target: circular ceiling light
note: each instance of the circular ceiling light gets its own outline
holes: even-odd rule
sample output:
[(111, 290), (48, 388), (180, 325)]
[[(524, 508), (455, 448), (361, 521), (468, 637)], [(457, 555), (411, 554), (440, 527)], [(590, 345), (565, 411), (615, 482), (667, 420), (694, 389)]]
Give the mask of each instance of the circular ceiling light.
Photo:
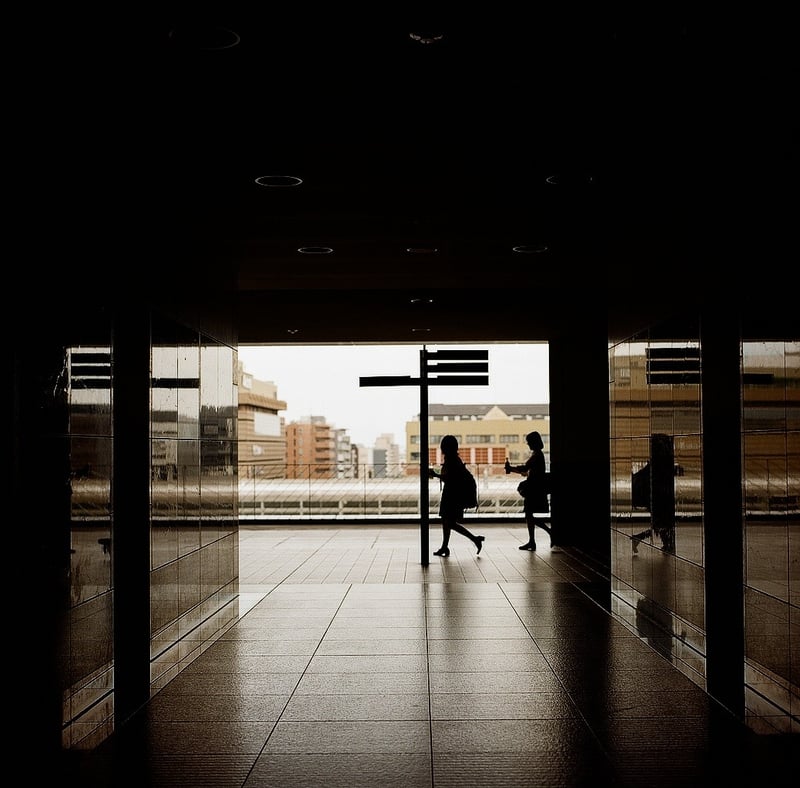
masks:
[(523, 254), (539, 254), (548, 251), (549, 247), (545, 244), (533, 244), (531, 245), (521, 245), (513, 247), (513, 252)]
[(423, 44), (428, 44), (435, 43), (443, 39), (443, 35), (441, 32), (427, 31), (421, 32), (411, 32), (409, 35), (411, 39)]
[(303, 182), (301, 178), (295, 176), (281, 175), (266, 175), (255, 178), (255, 183), (261, 186), (272, 187), (293, 187), (301, 185)]
[(325, 246), (307, 246), (298, 248), (297, 251), (302, 254), (313, 255), (323, 255), (333, 253), (333, 248)]
[(559, 185), (585, 185), (593, 183), (593, 175), (585, 173), (560, 173), (549, 176), (545, 179), (548, 184)]

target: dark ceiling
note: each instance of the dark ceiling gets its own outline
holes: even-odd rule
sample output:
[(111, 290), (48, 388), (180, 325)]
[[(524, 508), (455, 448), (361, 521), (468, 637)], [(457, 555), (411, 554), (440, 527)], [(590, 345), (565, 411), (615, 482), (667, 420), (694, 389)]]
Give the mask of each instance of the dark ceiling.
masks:
[[(67, 34), (53, 22), (43, 94), (29, 93), (26, 101), (52, 132), (41, 166), (58, 166), (61, 203), (52, 209), (69, 226), (77, 251), (99, 258), (91, 278), (108, 278), (108, 254), (136, 257), (119, 268), (123, 290), (161, 280), (202, 292), (234, 290), (242, 342), (541, 340), (575, 327), (585, 314), (604, 314), (612, 335), (709, 299), (770, 293), (769, 271), (791, 271), (784, 242), (793, 218), (796, 166), (790, 50), (784, 47), (781, 20), (725, 27), (672, 6), (650, 14), (571, 8), (560, 13), (531, 10), (517, 18), (483, 11), (474, 21), (420, 30), (418, 19), (377, 19), (371, 26), (313, 12), (238, 11), (233, 4), (184, 8), (167, 4), (111, 19), (65, 20)], [(256, 184), (263, 175), (301, 178), (300, 186)]]

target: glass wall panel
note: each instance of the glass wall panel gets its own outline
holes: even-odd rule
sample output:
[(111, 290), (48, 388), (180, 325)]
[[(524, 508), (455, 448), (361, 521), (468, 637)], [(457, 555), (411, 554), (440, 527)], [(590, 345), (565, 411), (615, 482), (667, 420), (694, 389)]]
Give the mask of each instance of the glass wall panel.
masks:
[(611, 457), (612, 461), (612, 593), (619, 602), (614, 609), (660, 651), (700, 684), (704, 684), (704, 606), (701, 399), (699, 329), (690, 320), (673, 336), (658, 336), (653, 332), (634, 336), (609, 348)]
[(178, 437), (187, 440), (198, 440), (199, 434), (200, 393), (199, 387), (200, 373), (200, 352), (199, 343), (180, 345), (177, 350), (177, 377), (183, 383), (178, 393)]
[(798, 682), (800, 663), (797, 645), (800, 641), (798, 597), (798, 578), (800, 570), (800, 442), (797, 416), (800, 411), (800, 343), (792, 338), (786, 341), (746, 341), (742, 342), (743, 482), (745, 505), (745, 607), (746, 669), (748, 689), (748, 711), (769, 729), (788, 731), (786, 710), (797, 712)]
[(675, 555), (700, 565), (704, 564), (704, 549), (702, 519), (702, 462), (701, 441), (699, 433), (676, 436), (674, 441), (675, 459), (675, 508), (676, 512), (675, 533)]
[(45, 499), (51, 470), (60, 504), (65, 489), (64, 506), (55, 506), (46, 527), (66, 536), (68, 586), (60, 654), (63, 707), (63, 742), (66, 747), (82, 746), (95, 741), (99, 732), (106, 731), (112, 710), (113, 638), (111, 606), (113, 595), (112, 553), (113, 513), (111, 501), (112, 452), (113, 440), (111, 325), (106, 315), (74, 306), (84, 324), (77, 328), (67, 316), (60, 324), (62, 338), (74, 329), (82, 340), (74, 344), (65, 343), (47, 359), (53, 365), (50, 376), (44, 376), (48, 390), (41, 392), (42, 411), (37, 416), (49, 431), (45, 444), (38, 445), (42, 462), (33, 470), (40, 478), (39, 488)]
[[(153, 317), (152, 380), (152, 471), (151, 532), (152, 554), (151, 593), (151, 675), (155, 686), (162, 686), (201, 651), (204, 641), (217, 635), (221, 627), (229, 623), (232, 612), (220, 613), (237, 594), (238, 562), (233, 563), (226, 547), (224, 563), (220, 561), (220, 523), (225, 522), (232, 543), (239, 543), (233, 516), (236, 511), (235, 443), (237, 389), (234, 374), (236, 351), (161, 315)], [(231, 589), (226, 598), (220, 591), (222, 587)]]
[(71, 459), (70, 499), (71, 503), (71, 539), (70, 562), (71, 596), (73, 604), (84, 602), (93, 597), (110, 591), (112, 586), (111, 563), (111, 438), (107, 437), (72, 435), (69, 440)]

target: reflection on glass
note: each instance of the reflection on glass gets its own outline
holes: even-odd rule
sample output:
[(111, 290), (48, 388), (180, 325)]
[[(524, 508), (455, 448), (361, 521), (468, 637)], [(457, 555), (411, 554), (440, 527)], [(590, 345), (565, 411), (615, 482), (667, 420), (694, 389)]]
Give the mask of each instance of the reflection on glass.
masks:
[[(69, 346), (64, 349), (63, 367), (59, 377), (58, 408), (65, 404), (64, 417), (65, 432), (53, 454), (64, 459), (64, 478), (59, 482), (68, 493), (68, 504), (64, 509), (69, 536), (69, 609), (64, 633), (63, 740), (67, 748), (89, 740), (104, 728), (113, 707), (111, 703), (113, 652), (112, 611), (112, 515), (111, 492), (112, 460), (112, 367), (109, 326), (101, 320), (97, 327), (99, 344)], [(51, 527), (60, 527), (62, 523), (50, 523)]]
[(235, 442), (236, 410), (235, 351), (174, 323), (162, 315), (154, 317), (152, 360), (151, 540), (152, 550), (151, 597), (151, 674), (156, 685), (161, 685), (198, 652), (206, 638), (214, 636), (219, 626), (230, 621), (230, 607), (224, 608), (236, 592), (238, 564), (228, 559), (233, 545), (238, 545), (236, 523), (231, 519), (236, 510)]
[(609, 397), (612, 468), (612, 527), (617, 531), (612, 538), (612, 569), (614, 594), (630, 611), (622, 616), (634, 623), (657, 650), (674, 661), (681, 661), (699, 684), (704, 682), (704, 591), (702, 517), (701, 364), (698, 326), (686, 325), (680, 338), (657, 338), (643, 333), (609, 349), (610, 393)]
[(798, 430), (800, 407), (800, 341), (744, 341), (742, 346), (743, 460), (745, 511), (745, 620), (747, 681), (765, 705), (774, 704), (773, 713), (760, 707), (759, 715), (780, 730), (783, 717), (775, 712), (791, 707), (790, 698), (799, 694), (795, 677), (800, 674), (800, 656), (791, 647), (793, 620), (797, 619), (800, 596), (800, 434)]

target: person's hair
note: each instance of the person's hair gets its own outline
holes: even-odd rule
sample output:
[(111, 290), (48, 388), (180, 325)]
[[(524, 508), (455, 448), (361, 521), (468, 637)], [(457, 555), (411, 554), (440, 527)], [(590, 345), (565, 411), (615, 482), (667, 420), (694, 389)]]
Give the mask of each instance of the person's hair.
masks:
[(526, 442), (533, 448), (542, 450), (544, 446), (542, 438), (538, 431), (534, 431), (526, 434)]
[(441, 438), (440, 446), (442, 453), (446, 455), (453, 454), (458, 452), (458, 439), (453, 435), (446, 435)]

